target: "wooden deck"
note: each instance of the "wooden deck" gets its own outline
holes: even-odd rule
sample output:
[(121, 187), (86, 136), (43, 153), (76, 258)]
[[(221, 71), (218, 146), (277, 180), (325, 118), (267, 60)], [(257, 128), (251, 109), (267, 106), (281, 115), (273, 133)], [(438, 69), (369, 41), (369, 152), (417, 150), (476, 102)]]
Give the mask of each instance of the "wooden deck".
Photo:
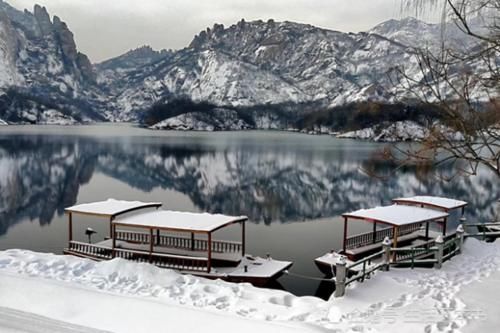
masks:
[(64, 250), (64, 253), (96, 260), (109, 260), (115, 258), (121, 258), (138, 262), (151, 263), (159, 267), (175, 269), (185, 271), (195, 271), (208, 272), (208, 258), (204, 257), (185, 256), (159, 253), (150, 253), (147, 251), (115, 248), (114, 250), (110, 247), (102, 245), (91, 244), (74, 241), (71, 241), (68, 248)]
[[(164, 245), (153, 245), (153, 252), (156, 254), (175, 255), (180, 256), (200, 258), (206, 258), (207, 252), (197, 248), (191, 251), (190, 246), (186, 247), (175, 247)], [(242, 256), (240, 252), (232, 252), (212, 251), (212, 259), (215, 264), (234, 266), (241, 260)], [(146, 243), (133, 243), (121, 240), (116, 242), (115, 250), (127, 250), (140, 251), (148, 253), (150, 245)], [(94, 244), (98, 246), (112, 248), (112, 240), (110, 239)]]

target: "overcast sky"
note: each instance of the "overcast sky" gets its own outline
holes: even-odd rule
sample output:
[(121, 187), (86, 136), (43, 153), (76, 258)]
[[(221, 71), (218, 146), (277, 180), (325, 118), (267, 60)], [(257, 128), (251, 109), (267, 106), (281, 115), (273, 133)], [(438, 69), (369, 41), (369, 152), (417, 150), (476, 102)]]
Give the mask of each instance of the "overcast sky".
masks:
[(278, 21), (286, 20), (300, 22), (331, 29), (356, 32), (366, 30), (383, 21), (392, 18), (401, 18), (400, 0), (35, 0), (5, 0), (18, 9), (28, 8), (31, 12), (35, 3), (46, 6), (51, 15), (57, 15), (68, 24), (74, 34), (79, 50), (86, 54), (95, 62), (116, 56), (136, 47), (147, 44), (156, 49), (167, 48), (177, 49), (187, 46), (196, 33), (216, 23), (222, 23), (228, 27), (243, 18), (248, 21), (256, 19), (266, 20), (272, 18)]

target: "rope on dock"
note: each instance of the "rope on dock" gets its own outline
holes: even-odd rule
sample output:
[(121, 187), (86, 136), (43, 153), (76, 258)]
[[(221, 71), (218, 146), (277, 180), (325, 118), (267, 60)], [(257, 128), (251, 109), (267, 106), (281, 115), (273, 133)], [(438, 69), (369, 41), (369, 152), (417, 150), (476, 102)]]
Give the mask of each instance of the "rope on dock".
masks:
[(336, 282), (335, 277), (329, 278), (320, 278), (304, 275), (293, 273), (292, 273), (287, 270), (286, 269), (283, 273), (287, 275), (299, 278), (318, 281), (330, 282), (334, 283)]

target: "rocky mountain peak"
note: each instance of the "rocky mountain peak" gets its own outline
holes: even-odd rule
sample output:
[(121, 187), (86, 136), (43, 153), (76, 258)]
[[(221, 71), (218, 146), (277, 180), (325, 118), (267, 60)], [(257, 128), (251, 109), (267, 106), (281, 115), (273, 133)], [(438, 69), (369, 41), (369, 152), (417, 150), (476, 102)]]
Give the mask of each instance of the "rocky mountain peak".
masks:
[(72, 61), (76, 61), (77, 52), (76, 45), (73, 34), (69, 29), (66, 23), (60, 20), (59, 16), (54, 16), (54, 21), (53, 25), (55, 33), (59, 39), (63, 52), (66, 57)]
[(117, 57), (104, 61), (100, 63), (95, 66), (98, 70), (104, 71), (111, 70), (115, 70), (119, 68), (121, 72), (131, 69), (136, 69), (139, 67), (152, 63), (161, 59), (166, 58), (172, 55), (174, 51), (165, 49), (159, 50), (154, 50), (151, 46), (147, 45), (142, 46), (131, 50)]
[(43, 36), (47, 35), (51, 33), (52, 33), (53, 27), (49, 14), (46, 8), (41, 6), (37, 4), (35, 4), (33, 14), (38, 24), (38, 26), (42, 35)]
[(248, 22), (243, 19), (241, 21), (226, 28), (221, 24), (216, 24), (211, 28), (202, 31), (196, 35), (190, 44), (188, 48), (197, 49), (230, 48), (235, 47), (236, 49), (245, 48), (249, 46), (259, 46), (274, 45), (289, 41), (296, 40), (310, 34), (337, 33), (333, 31), (319, 28), (307, 24), (303, 24), (285, 21), (283, 22), (277, 22), (272, 19), (266, 21), (258, 20)]

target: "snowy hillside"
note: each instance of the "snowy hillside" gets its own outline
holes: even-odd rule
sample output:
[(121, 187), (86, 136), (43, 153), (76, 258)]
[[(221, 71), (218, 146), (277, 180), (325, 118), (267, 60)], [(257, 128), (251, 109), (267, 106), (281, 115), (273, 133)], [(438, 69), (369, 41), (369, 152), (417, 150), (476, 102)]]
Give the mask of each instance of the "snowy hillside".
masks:
[(107, 101), (95, 81), (95, 73), (87, 56), (78, 51), (71, 32), (63, 21), (56, 16), (51, 18), (45, 8), (35, 5), (33, 12), (16, 10), (5, 2), (0, 1), (0, 117), (6, 121), (17, 123), (74, 123), (79, 121), (104, 119), (100, 113)]
[[(401, 20), (392, 20), (381, 24), (366, 33), (344, 33), (291, 22), (259, 21), (247, 22), (243, 20), (228, 27), (218, 24), (199, 33), (187, 48), (176, 52), (136, 71), (120, 77), (118, 81), (107, 80), (106, 84), (117, 96), (112, 98), (117, 120), (136, 119), (140, 113), (156, 103), (166, 103), (180, 97), (198, 101), (204, 101), (220, 106), (260, 106), (285, 103), (315, 103), (319, 109), (369, 101), (392, 104), (396, 102), (395, 95), (404, 91), (401, 85), (388, 78), (396, 66), (404, 65), (408, 74), (418, 79), (421, 74), (415, 59), (412, 55), (414, 46), (439, 46), (442, 36), (442, 26), (409, 18)], [(448, 30), (450, 47), (465, 48), (474, 45), (456, 28)]]
[(190, 112), (177, 116), (166, 119), (150, 127), (152, 129), (183, 130), (206, 131), (210, 131), (245, 130), (254, 128), (252, 125), (247, 123), (239, 117), (236, 111), (219, 108), (216, 108), (211, 114)]
[(136, 113), (159, 101), (164, 102), (180, 96), (188, 97), (195, 101), (207, 101), (217, 105), (243, 106), (273, 104), (288, 102), (320, 102), (327, 106), (370, 100), (390, 102), (392, 89), (386, 73), (398, 63), (411, 63), (409, 54), (404, 46), (378, 35), (365, 33), (349, 34), (317, 28), (312, 26), (288, 22), (260, 21), (246, 22), (242, 21), (227, 28), (217, 24), (212, 28), (202, 32), (194, 38), (189, 47), (144, 68), (139, 72), (131, 73), (115, 83), (107, 81), (110, 89), (119, 92), (116, 97), (116, 110), (120, 110), (116, 117), (135, 117)]
[[(378, 25), (368, 32), (345, 33), (292, 22), (258, 21), (247, 22), (243, 20), (228, 27), (218, 24), (197, 34), (186, 48), (176, 51), (167, 50), (155, 51), (146, 45), (99, 64), (91, 64), (87, 56), (79, 52), (69, 27), (57, 16), (51, 17), (45, 8), (35, 5), (32, 12), (18, 10), (0, 0), (0, 118), (10, 123), (70, 123), (101, 120), (116, 121), (137, 121), (156, 104), (164, 104), (179, 98), (208, 102), (220, 107), (266, 107), (270, 105), (295, 105), (267, 115), (254, 113), (250, 125), (256, 128), (298, 129), (290, 125), (289, 112), (301, 112), (307, 104), (312, 111), (370, 101), (391, 104), (395, 102), (394, 94), (402, 90), (400, 86), (391, 81), (388, 74), (398, 65), (404, 64), (410, 74), (419, 77), (418, 66), (412, 57), (410, 47), (418, 45), (439, 44), (442, 30), (439, 25), (428, 24), (415, 19), (391, 20)], [(453, 46), (471, 47), (456, 28), (447, 31), (450, 42)], [(156, 128), (172, 128), (180, 119), (167, 120), (168, 127), (160, 124)], [(238, 128), (231, 125), (222, 129)], [(238, 119), (245, 123), (250, 119)]]

